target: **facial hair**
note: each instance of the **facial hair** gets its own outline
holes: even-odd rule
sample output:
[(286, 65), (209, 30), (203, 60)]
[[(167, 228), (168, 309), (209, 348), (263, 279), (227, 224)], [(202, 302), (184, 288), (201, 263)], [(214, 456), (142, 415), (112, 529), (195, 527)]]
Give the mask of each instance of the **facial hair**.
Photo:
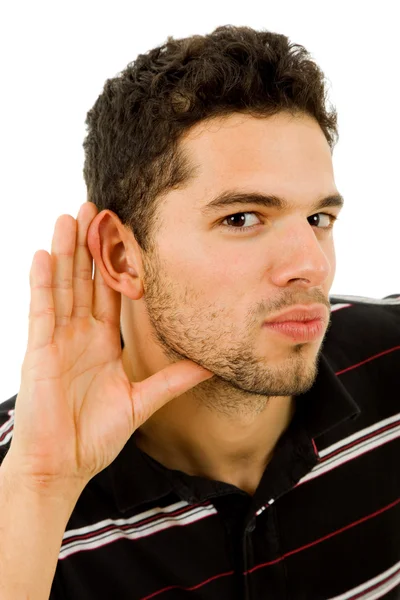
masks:
[(178, 362), (183, 359), (189, 359), (214, 373), (214, 377), (203, 382), (190, 390), (191, 395), (199, 405), (230, 419), (244, 418), (253, 419), (263, 411), (272, 397), (283, 396), (294, 396), (305, 393), (311, 388), (318, 373), (318, 359), (323, 347), (323, 339), (316, 354), (312, 358), (309, 352), (304, 352), (304, 344), (292, 344), (285, 359), (280, 362), (274, 362), (265, 355), (256, 355), (254, 338), (261, 326), (260, 319), (250, 315), (245, 323), (236, 324), (230, 316), (230, 308), (210, 304), (206, 290), (197, 290), (190, 285), (190, 281), (184, 286), (168, 275), (168, 264), (154, 252), (148, 260), (144, 261), (144, 300), (151, 327), (153, 340), (159, 346), (170, 363)]

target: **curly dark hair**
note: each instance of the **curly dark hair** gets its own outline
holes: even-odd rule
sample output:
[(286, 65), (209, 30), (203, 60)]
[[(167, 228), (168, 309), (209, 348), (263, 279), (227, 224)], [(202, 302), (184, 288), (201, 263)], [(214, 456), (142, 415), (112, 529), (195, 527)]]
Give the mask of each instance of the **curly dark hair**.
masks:
[(318, 121), (332, 151), (338, 139), (336, 110), (333, 106), (328, 113), (325, 104), (327, 95), (323, 73), (303, 46), (290, 43), (287, 36), (263, 30), (258, 31), (246, 26), (239, 27), (227, 25), (218, 27), (209, 35), (175, 39), (169, 35), (165, 44), (140, 55), (114, 78), (106, 80), (103, 91), (87, 114), (87, 135), (83, 143), (85, 158), (83, 173), (88, 192), (87, 200), (95, 203), (99, 212), (107, 208), (117, 214), (123, 224), (130, 228), (144, 253), (153, 251), (155, 235), (158, 230), (158, 210), (162, 196), (172, 189), (185, 186), (194, 175), (194, 170), (178, 143), (181, 135), (198, 122), (235, 113), (245, 113), (258, 118), (268, 117), (280, 112), (309, 115)]

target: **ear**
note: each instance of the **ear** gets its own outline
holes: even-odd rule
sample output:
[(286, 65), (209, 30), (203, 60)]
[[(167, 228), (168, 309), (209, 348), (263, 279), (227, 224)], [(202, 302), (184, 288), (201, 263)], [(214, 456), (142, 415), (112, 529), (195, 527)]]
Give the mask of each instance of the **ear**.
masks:
[(113, 289), (134, 300), (138, 299), (143, 296), (144, 290), (142, 279), (142, 262), (139, 249), (134, 239), (133, 233), (123, 226), (118, 216), (113, 212), (107, 209), (97, 214), (91, 223), (88, 230), (87, 243), (97, 269), (99, 269), (106, 283)]

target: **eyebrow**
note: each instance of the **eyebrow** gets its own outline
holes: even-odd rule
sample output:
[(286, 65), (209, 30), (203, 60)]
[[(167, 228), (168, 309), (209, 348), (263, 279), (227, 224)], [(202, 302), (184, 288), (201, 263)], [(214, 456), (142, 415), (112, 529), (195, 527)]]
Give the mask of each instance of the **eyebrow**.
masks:
[[(298, 205), (291, 203), (284, 198), (274, 195), (266, 195), (261, 193), (245, 192), (238, 190), (226, 190), (213, 199), (206, 205), (202, 207), (201, 212), (207, 216), (216, 213), (222, 208), (226, 208), (232, 205), (253, 204), (261, 206), (265, 208), (276, 208), (282, 211), (288, 211), (296, 209)], [(344, 198), (340, 193), (330, 195), (316, 201), (310, 208), (311, 211), (317, 211), (320, 209), (335, 207), (343, 208), (344, 203)]]

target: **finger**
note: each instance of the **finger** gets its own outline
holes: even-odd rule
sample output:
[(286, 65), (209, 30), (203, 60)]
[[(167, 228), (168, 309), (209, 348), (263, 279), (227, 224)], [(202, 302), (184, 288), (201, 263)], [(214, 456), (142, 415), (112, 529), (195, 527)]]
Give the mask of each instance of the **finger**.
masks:
[(87, 235), (90, 224), (98, 211), (96, 205), (91, 202), (85, 202), (80, 208), (77, 218), (77, 236), (75, 253), (73, 271), (73, 307), (71, 316), (81, 318), (89, 317), (92, 313), (93, 291), (93, 258), (89, 249), (87, 241)]
[(55, 322), (55, 312), (52, 288), (52, 268), (51, 257), (47, 251), (40, 250), (34, 253), (29, 278), (30, 288), (29, 330), (28, 335), (27, 352), (31, 352), (45, 346), (53, 341)]
[(69, 324), (73, 306), (73, 286), (72, 282), (73, 272), (73, 266), (76, 243), (76, 220), (70, 215), (61, 215), (56, 221), (52, 243), (51, 250), (53, 281), (53, 292), (55, 312), (55, 327)]

